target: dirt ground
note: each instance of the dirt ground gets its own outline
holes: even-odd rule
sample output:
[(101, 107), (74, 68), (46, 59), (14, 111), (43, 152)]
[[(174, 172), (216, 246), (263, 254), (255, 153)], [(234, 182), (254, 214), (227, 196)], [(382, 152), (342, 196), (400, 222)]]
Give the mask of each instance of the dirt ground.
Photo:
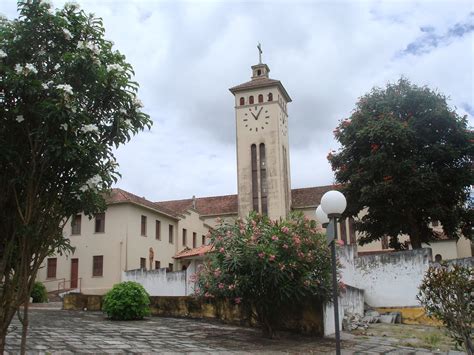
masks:
[(374, 323), (376, 324), (370, 324), (367, 330), (358, 329), (351, 332), (358, 339), (373, 337), (382, 337), (390, 338), (394, 343), (397, 339), (398, 345), (403, 346), (429, 349), (435, 351), (446, 351), (453, 350), (462, 351), (448, 335), (445, 328), (441, 327), (418, 325), (394, 324)]

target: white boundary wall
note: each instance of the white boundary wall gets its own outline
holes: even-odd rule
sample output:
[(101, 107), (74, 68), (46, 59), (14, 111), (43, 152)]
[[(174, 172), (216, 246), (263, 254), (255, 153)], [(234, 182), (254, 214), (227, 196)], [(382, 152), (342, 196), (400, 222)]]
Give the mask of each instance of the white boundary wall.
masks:
[(140, 269), (123, 272), (122, 277), (122, 281), (133, 281), (141, 284), (151, 296), (181, 296), (186, 295), (187, 284), (186, 283), (187, 275), (186, 271), (167, 272), (165, 268), (162, 268), (157, 270), (142, 270)]
[(338, 254), (342, 267), (341, 271), (342, 277), (342, 281), (347, 284), (364, 290), (365, 302), (373, 307), (400, 307), (419, 306), (416, 296), (418, 292), (418, 288), (430, 264), (431, 258), (431, 249), (426, 248), (422, 249), (412, 250), (373, 255), (355, 256), (356, 250), (354, 246), (345, 246), (338, 249)]

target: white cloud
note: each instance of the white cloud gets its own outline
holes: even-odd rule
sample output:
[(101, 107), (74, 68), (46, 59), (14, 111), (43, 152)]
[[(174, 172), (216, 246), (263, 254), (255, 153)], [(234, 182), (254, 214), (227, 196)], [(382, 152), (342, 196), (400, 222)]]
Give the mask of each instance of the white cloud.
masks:
[[(156, 200), (236, 193), (235, 120), (232, 95), (227, 88), (250, 79), (250, 66), (257, 62), (256, 42), (262, 42), (264, 60), (271, 68), (271, 77), (282, 81), (293, 100), (289, 107), (292, 186), (300, 187), (333, 183), (332, 173), (326, 159), (327, 151), (338, 147), (331, 134), (338, 120), (349, 115), (357, 99), (376, 85), (381, 86), (404, 75), (417, 84), (433, 87), (450, 96), (452, 105), (457, 105), (461, 114), (463, 103), (474, 107), (472, 32), (421, 55), (396, 55), (423, 35), (421, 28), (432, 27), (436, 33), (443, 34), (456, 24), (465, 21), (472, 10), (470, 1), (457, 1), (455, 7), (451, 1), (334, 1), (262, 1), (258, 2), (224, 1), (89, 1), (80, 1), (81, 8), (103, 18), (107, 37), (115, 42), (115, 47), (123, 53), (135, 69), (136, 79), (141, 85), (139, 96), (154, 121), (153, 130), (138, 135), (118, 150), (117, 156), (123, 178), (118, 185), (135, 193)], [(0, 10), (10, 18), (17, 16), (12, 5), (2, 1)], [(54, 1), (55, 6), (61, 6), (64, 2)]]

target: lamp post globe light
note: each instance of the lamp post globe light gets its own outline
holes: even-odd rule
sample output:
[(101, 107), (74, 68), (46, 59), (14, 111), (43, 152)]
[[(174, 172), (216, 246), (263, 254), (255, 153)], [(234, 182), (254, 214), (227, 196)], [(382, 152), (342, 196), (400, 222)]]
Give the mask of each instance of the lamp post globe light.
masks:
[(340, 192), (335, 190), (332, 190), (327, 192), (322, 196), (321, 201), (321, 207), (323, 211), (327, 214), (329, 218), (333, 217), (339, 217), (344, 211), (346, 209), (347, 203), (345, 196)]
[(346, 197), (340, 192), (335, 190), (327, 191), (322, 197), (320, 206), (316, 210), (316, 215), (319, 222), (324, 226), (330, 223), (333, 224), (334, 236), (331, 242), (332, 281), (333, 295), (333, 301), (335, 325), (336, 351), (337, 355), (341, 355), (340, 336), (339, 321), (338, 288), (336, 258), (336, 249), (335, 244), (337, 240), (337, 219), (342, 215), (347, 205)]
[(323, 227), (325, 227), (328, 225), (329, 221), (329, 219), (327, 215), (323, 210), (321, 206), (322, 205), (319, 205), (316, 210), (316, 219), (320, 222)]

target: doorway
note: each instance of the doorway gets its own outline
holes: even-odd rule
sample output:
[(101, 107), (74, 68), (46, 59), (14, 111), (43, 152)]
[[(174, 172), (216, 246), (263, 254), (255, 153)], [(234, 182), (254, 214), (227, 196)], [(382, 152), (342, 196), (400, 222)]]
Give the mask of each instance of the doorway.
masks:
[(72, 259), (71, 260), (71, 276), (70, 287), (73, 289), (78, 287), (78, 271), (79, 259), (75, 258), (74, 258)]

